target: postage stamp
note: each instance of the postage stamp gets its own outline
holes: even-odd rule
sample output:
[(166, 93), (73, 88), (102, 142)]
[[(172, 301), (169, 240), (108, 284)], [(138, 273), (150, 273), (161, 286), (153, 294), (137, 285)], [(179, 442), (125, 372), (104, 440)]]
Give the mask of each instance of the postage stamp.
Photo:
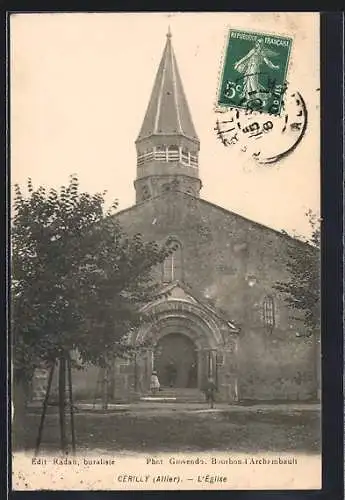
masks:
[(223, 62), (222, 75), (220, 83), (217, 104), (221, 106), (256, 110), (275, 115), (279, 115), (281, 111), (283, 95), (286, 89), (286, 79), (292, 43), (292, 38), (284, 36), (230, 29)]

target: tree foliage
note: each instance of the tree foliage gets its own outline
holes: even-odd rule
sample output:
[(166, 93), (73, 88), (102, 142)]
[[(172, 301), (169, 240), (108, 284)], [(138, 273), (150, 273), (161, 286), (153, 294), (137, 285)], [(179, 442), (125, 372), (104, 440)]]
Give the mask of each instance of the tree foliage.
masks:
[(131, 237), (125, 234), (114, 215), (117, 205), (115, 201), (109, 210), (105, 210), (105, 193), (91, 194), (79, 191), (78, 179), (72, 175), (67, 186), (63, 186), (58, 190), (41, 187), (34, 189), (30, 178), (27, 185), (28, 194), (24, 195), (21, 188), (16, 184), (11, 235), (12, 247), (12, 331), (14, 342), (14, 374), (28, 376), (37, 366), (53, 361), (69, 351), (77, 350), (83, 362), (105, 365), (108, 355), (122, 355), (128, 347), (127, 337), (130, 332), (138, 328), (145, 319), (140, 312), (140, 306), (157, 296), (159, 288), (153, 277), (152, 270), (154, 266), (163, 261), (171, 250), (152, 242), (145, 242), (139, 233)]
[(302, 314), (307, 335), (319, 334), (320, 330), (320, 228), (319, 221), (315, 215), (309, 210), (306, 215), (308, 216), (311, 227), (311, 235), (309, 239), (303, 242), (292, 240), (288, 245), (288, 256), (287, 269), (289, 273), (289, 279), (284, 282), (279, 282), (275, 284), (275, 289), (282, 293), (288, 305), (292, 311), (297, 311)]

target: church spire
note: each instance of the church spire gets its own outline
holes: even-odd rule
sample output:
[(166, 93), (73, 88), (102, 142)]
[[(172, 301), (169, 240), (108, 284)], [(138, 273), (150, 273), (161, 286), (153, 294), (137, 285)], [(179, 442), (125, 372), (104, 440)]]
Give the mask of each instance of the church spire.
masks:
[(183, 87), (171, 41), (172, 36), (169, 25), (168, 30), (166, 43), (160, 64), (157, 73), (151, 96), (144, 120), (141, 129), (139, 133), (138, 140), (153, 134), (181, 134), (194, 140), (198, 140)]
[(135, 185), (138, 201), (160, 194), (164, 191), (175, 189), (197, 196), (201, 187), (198, 171), (198, 153), (200, 145), (194, 126), (182, 83), (171, 41), (172, 35), (169, 26), (166, 38), (166, 43), (156, 76), (151, 95), (142, 126), (136, 141), (138, 170)]

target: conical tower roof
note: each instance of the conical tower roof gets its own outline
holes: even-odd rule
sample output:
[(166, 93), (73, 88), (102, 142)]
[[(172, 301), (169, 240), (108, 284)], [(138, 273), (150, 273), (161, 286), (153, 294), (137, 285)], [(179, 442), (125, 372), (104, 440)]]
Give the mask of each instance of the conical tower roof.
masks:
[(194, 127), (181, 79), (171, 41), (171, 34), (169, 29), (166, 43), (157, 73), (149, 103), (145, 116), (137, 141), (153, 135), (182, 135), (196, 141), (199, 140)]

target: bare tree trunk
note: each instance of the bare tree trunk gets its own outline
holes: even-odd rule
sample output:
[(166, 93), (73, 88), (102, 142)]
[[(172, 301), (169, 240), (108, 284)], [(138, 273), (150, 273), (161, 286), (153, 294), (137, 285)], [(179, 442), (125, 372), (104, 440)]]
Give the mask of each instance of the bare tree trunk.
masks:
[(134, 355), (134, 390), (136, 394), (138, 391), (138, 359), (137, 352), (135, 352)]
[(322, 377), (321, 366), (321, 346), (319, 342), (321, 342), (321, 336), (319, 340), (317, 332), (313, 332), (312, 335), (314, 360), (315, 366), (315, 377), (316, 391), (315, 398), (316, 396), (316, 401), (320, 401), (321, 397), (320, 398), (321, 390)]
[[(103, 382), (102, 373), (102, 369), (101, 367), (98, 371), (95, 393), (94, 394), (93, 407), (95, 410), (97, 400), (99, 395), (99, 390), (101, 393), (100, 395), (102, 399)], [(101, 389), (98, 388), (102, 387), (101, 388)]]
[(27, 426), (26, 415), (27, 410), (26, 406), (27, 394), (25, 381), (21, 377), (17, 377), (12, 379), (12, 429), (12, 435), (13, 443), (20, 442), (21, 430)]
[(108, 381), (109, 373), (108, 364), (104, 369), (104, 375), (102, 387), (102, 408), (105, 410), (109, 409), (108, 408)]
[(66, 434), (66, 412), (65, 414), (66, 407), (66, 403), (65, 399), (66, 393), (66, 358), (64, 353), (60, 358), (59, 363), (59, 412), (60, 434), (60, 444), (62, 453), (67, 451)]
[(55, 362), (54, 362), (51, 367), (50, 373), (49, 374), (46, 392), (45, 397), (43, 403), (42, 415), (41, 416), (38, 434), (35, 450), (35, 456), (38, 454), (41, 442), (45, 418), (48, 405), (49, 397), (50, 394), (53, 377), (55, 366)]
[(74, 416), (73, 392), (72, 389), (72, 375), (71, 362), (71, 358), (69, 354), (68, 359), (68, 386), (69, 390), (70, 410), (71, 427), (72, 443), (72, 452), (75, 453), (76, 449), (75, 431)]

